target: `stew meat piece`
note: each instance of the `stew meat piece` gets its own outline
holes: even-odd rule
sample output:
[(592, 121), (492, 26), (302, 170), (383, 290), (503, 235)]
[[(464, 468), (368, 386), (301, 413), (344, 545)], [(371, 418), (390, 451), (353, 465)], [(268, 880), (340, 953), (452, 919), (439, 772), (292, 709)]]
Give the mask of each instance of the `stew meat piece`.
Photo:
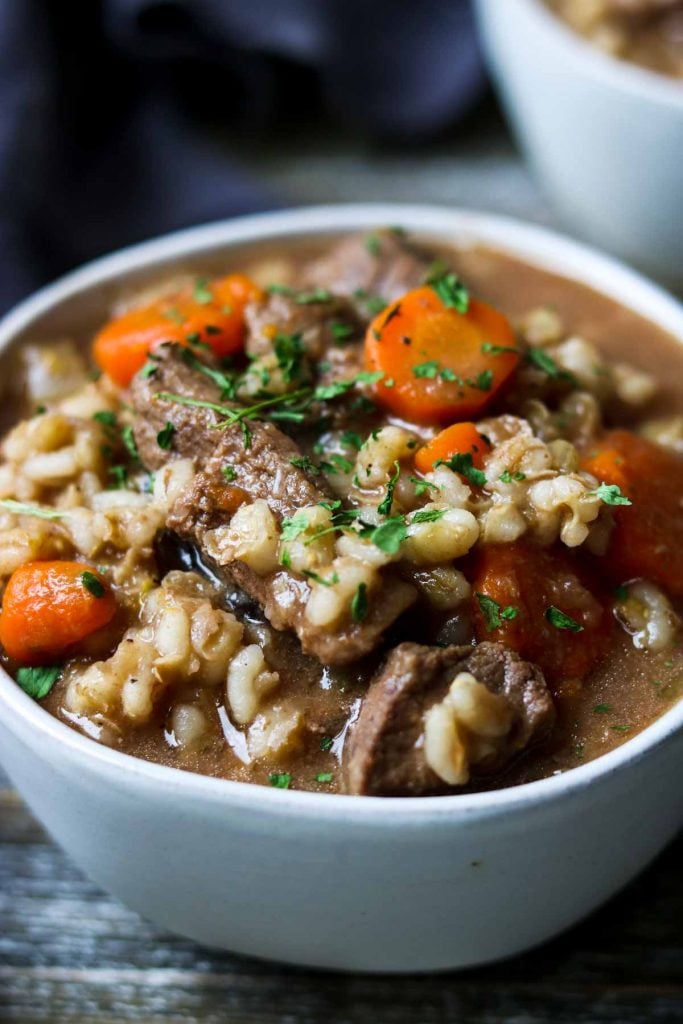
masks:
[(436, 775), (426, 762), (421, 741), (424, 729), (424, 714), (431, 706), (444, 699), (455, 676), (461, 672), (468, 672), (491, 691), (507, 698), (514, 712), (514, 721), (501, 756), (493, 763), (487, 763), (485, 771), (499, 770), (516, 754), (548, 733), (555, 722), (555, 708), (542, 672), (533, 664), (520, 659), (517, 654), (501, 644), (484, 642), (476, 646), (429, 647), (413, 643), (403, 643), (394, 649), (376, 675), (363, 702), (358, 720), (351, 730), (344, 756), (344, 769), (347, 791), (353, 794), (393, 796), (413, 796), (446, 792), (452, 789)]
[[(248, 501), (264, 499), (277, 519), (290, 517), (303, 507), (334, 497), (319, 479), (314, 480), (303, 470), (290, 463), (302, 453), (295, 443), (270, 423), (250, 420), (251, 443), (247, 449), (239, 422), (216, 429), (219, 417), (212, 411), (157, 398), (162, 391), (201, 401), (218, 401), (218, 390), (213, 383), (183, 362), (181, 349), (174, 345), (158, 350), (157, 370), (150, 378), (135, 377), (131, 397), (137, 413), (135, 436), (143, 465), (155, 471), (172, 458), (192, 458), (198, 471), (192, 484), (171, 509), (166, 527), (195, 545), (216, 562), (215, 552), (207, 554), (205, 540), (207, 531), (229, 523), (235, 494)], [(231, 583), (256, 600), (275, 629), (294, 629), (306, 653), (313, 654), (326, 664), (341, 664), (354, 661), (375, 647), (386, 628), (416, 599), (415, 590), (388, 570), (382, 591), (377, 594), (363, 623), (345, 622), (334, 628), (323, 629), (310, 624), (304, 613), (309, 591), (308, 583), (284, 569), (262, 576), (237, 559), (217, 566)], [(167, 423), (173, 424), (172, 451), (159, 446), (157, 436)], [(227, 484), (222, 470), (231, 465), (235, 473), (234, 482)]]
[(432, 260), (407, 241), (399, 230), (384, 229), (371, 232), (364, 236), (353, 235), (333, 245), (327, 254), (312, 262), (303, 270), (302, 281), (306, 287), (321, 287), (339, 295), (352, 296), (360, 315), (368, 319), (373, 315), (372, 305), (368, 308), (368, 301), (382, 299), (387, 304), (423, 283)]

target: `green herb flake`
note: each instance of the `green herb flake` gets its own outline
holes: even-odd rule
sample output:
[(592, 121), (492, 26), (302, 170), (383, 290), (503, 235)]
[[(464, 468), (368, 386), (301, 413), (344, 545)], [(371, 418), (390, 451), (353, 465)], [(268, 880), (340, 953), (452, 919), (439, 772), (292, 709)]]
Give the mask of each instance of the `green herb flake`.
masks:
[(286, 772), (273, 772), (269, 774), (269, 782), (272, 787), (280, 789), (289, 789), (291, 784), (292, 778), (291, 774)]
[(170, 307), (163, 312), (164, 318), (179, 325), (185, 324), (185, 316), (175, 307)]
[(236, 471), (233, 466), (227, 465), (223, 466), (221, 471), (222, 475), (227, 482), (232, 482), (236, 479), (237, 475)]
[(417, 524), (433, 522), (440, 520), (445, 516), (448, 510), (446, 509), (425, 509), (417, 511), (412, 515), (410, 520), (411, 524)]
[(321, 751), (326, 752), (330, 751), (333, 745), (333, 738), (329, 736), (323, 736), (320, 741), (320, 747)]
[(614, 595), (618, 601), (623, 601), (628, 598), (629, 594), (628, 588), (624, 585), (619, 585), (614, 588)]
[(333, 772), (320, 772), (315, 775), (315, 781), (319, 783), (323, 783), (328, 784), (332, 782), (334, 778)]
[(93, 420), (107, 427), (115, 427), (117, 422), (116, 413), (108, 410), (101, 410), (93, 414)]
[(621, 732), (625, 733), (631, 731), (631, 726), (627, 724), (617, 724), (615, 725), (611, 725), (610, 729), (614, 731)]
[(439, 490), (437, 485), (428, 481), (411, 475), (408, 479), (414, 485), (415, 495), (418, 497), (428, 496), (431, 489), (432, 490)]
[(351, 603), (351, 616), (354, 622), (361, 623), (367, 618), (369, 607), (367, 592), (367, 585), (361, 581), (358, 586)]
[(430, 276), (427, 282), (432, 288), (447, 308), (452, 308), (462, 314), (466, 314), (469, 308), (469, 293), (465, 285), (455, 273), (448, 272)]
[(531, 348), (526, 354), (527, 361), (548, 375), (551, 379), (568, 381), (576, 385), (576, 380), (573, 374), (560, 368), (552, 357), (542, 349), (538, 348)]
[(435, 379), (439, 371), (439, 362), (435, 360), (431, 360), (412, 366), (414, 377), (428, 379)]
[(214, 297), (210, 285), (210, 280), (206, 277), (197, 277), (194, 284), (193, 293), (193, 297), (196, 302), (202, 305), (208, 305), (214, 301)]
[(377, 258), (381, 253), (381, 239), (375, 234), (370, 234), (364, 239), (365, 248), (370, 255)]
[(326, 587), (330, 587), (339, 582), (339, 575), (334, 571), (328, 580), (313, 571), (309, 570), (304, 570), (303, 575), (308, 578)]
[(490, 632), (502, 626), (504, 621), (511, 621), (517, 617), (519, 609), (511, 605), (501, 608), (500, 604), (494, 599), (485, 594), (477, 592), (476, 597), (481, 611), (484, 618), (487, 631)]
[(289, 464), (311, 475), (320, 475), (321, 471), (320, 466), (315, 463), (307, 456), (303, 454), (303, 456), (293, 458), (289, 460)]
[(401, 545), (407, 536), (407, 528), (404, 520), (402, 516), (395, 516), (378, 526), (371, 529), (367, 534), (372, 543), (377, 547), (389, 554), (394, 554), (398, 552)]
[(493, 373), (489, 368), (479, 373), (472, 383), (469, 379), (467, 383), (475, 387), (480, 390), (486, 391), (490, 391), (493, 383)]
[(377, 508), (379, 514), (385, 516), (390, 516), (394, 493), (397, 484), (400, 477), (400, 465), (398, 459), (394, 463), (394, 471), (389, 480), (387, 486), (386, 494), (384, 498)]
[(297, 512), (293, 517), (283, 519), (281, 526), (281, 537), (284, 542), (288, 542), (295, 539), (308, 529), (309, 522), (304, 512)]
[(93, 573), (89, 571), (84, 571), (80, 576), (83, 586), (96, 598), (102, 598), (105, 593), (105, 588), (101, 580)]
[(482, 353), (494, 355), (499, 355), (505, 353), (510, 353), (519, 354), (519, 350), (514, 347), (497, 345), (487, 341), (482, 343), (481, 348)]
[(508, 484), (512, 482), (512, 474), (507, 470), (505, 470), (500, 474), (499, 479), (502, 483)]
[(468, 452), (465, 453), (456, 453), (447, 460), (439, 459), (434, 464), (434, 468), (443, 465), (465, 477), (469, 482), (476, 486), (483, 487), (486, 483), (486, 476), (484, 472), (474, 467), (472, 453)]
[(107, 467), (107, 473), (112, 479), (112, 489), (121, 489), (126, 486), (128, 478), (128, 472), (126, 466), (119, 464)]
[(593, 711), (597, 714), (607, 714), (611, 712), (612, 708), (610, 704), (605, 703), (601, 703), (594, 706)]
[(13, 514), (20, 515), (30, 516), (47, 520), (57, 520), (62, 518), (68, 514), (66, 512), (53, 509), (44, 508), (10, 499), (2, 499), (0, 502), (0, 507)]
[(126, 449), (132, 460), (139, 461), (139, 454), (134, 435), (133, 427), (128, 424), (121, 427), (121, 439)]
[(160, 448), (164, 450), (170, 450), (172, 446), (172, 439), (176, 429), (173, 423), (167, 420), (165, 425), (157, 435), (157, 442)]
[(619, 486), (615, 484), (609, 484), (602, 482), (597, 488), (592, 491), (588, 492), (589, 495), (598, 497), (603, 503), (612, 506), (628, 506), (632, 505), (631, 499), (623, 495)]
[(301, 368), (305, 350), (300, 333), (286, 334), (281, 333), (276, 335), (274, 342), (274, 349), (278, 364), (284, 379), (288, 383), (300, 376)]
[(363, 440), (359, 434), (350, 430), (348, 430), (343, 432), (340, 439), (342, 444), (352, 447), (358, 451), (363, 445)]
[(61, 674), (62, 666), (40, 666), (38, 667), (20, 667), (16, 674), (16, 681), (20, 688), (31, 697), (37, 700), (41, 700), (49, 693)]
[(576, 633), (583, 631), (584, 627), (575, 620), (555, 606), (550, 606), (545, 612), (545, 617), (547, 621), (557, 629), (564, 630)]
[(158, 368), (156, 362), (150, 359), (148, 359), (138, 373), (138, 376), (143, 379), (148, 379), (156, 373)]
[(342, 343), (350, 339), (355, 333), (354, 327), (350, 324), (339, 321), (332, 321), (329, 326), (329, 328), (335, 343)]

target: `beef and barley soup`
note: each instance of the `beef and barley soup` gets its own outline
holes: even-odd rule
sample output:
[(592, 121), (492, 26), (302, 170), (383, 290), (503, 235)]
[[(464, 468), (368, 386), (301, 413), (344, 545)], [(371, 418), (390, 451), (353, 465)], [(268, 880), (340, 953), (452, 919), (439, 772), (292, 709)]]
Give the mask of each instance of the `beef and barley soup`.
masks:
[(385, 228), (359, 236), (247, 248), (220, 261), (116, 296), (95, 327), (91, 315), (67, 338), (29, 338), (9, 356), (3, 373), (13, 390), (0, 466), (1, 663), (51, 713), (98, 742), (146, 759), (210, 775), (283, 787), (390, 796), (448, 793), (511, 785), (565, 771), (628, 740), (680, 698), (683, 670), (678, 611), (683, 593), (683, 429), (680, 344), (656, 326), (590, 289), (486, 248), (445, 250)]
[(612, 56), (625, 60), (670, 77), (683, 79), (683, 0), (543, 0), (546, 4), (575, 30), (596, 46)]

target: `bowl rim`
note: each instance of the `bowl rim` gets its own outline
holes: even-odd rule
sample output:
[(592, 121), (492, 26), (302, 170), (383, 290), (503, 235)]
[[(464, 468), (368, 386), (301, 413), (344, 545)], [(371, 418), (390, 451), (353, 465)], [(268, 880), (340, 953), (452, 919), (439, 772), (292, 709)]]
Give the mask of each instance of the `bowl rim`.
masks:
[[(0, 352), (11, 345), (17, 335), (64, 300), (101, 285), (172, 260), (214, 255), (217, 249), (236, 249), (246, 244), (372, 229), (382, 224), (398, 224), (419, 235), (464, 246), (486, 245), (594, 288), (658, 324), (683, 342), (683, 306), (665, 291), (615, 259), (546, 228), (487, 213), (431, 205), (362, 203), (323, 205), (249, 215), (187, 229), (129, 247), (86, 264), (26, 298), (0, 321)], [(0, 707), (5, 709), (5, 727), (13, 731), (13, 715), (38, 738), (53, 742), (73, 759), (91, 761), (116, 784), (140, 784), (210, 802), (321, 820), (340, 819), (374, 826), (459, 820), (507, 815), (578, 797), (586, 788), (638, 762), (683, 735), (683, 699), (639, 733), (611, 751), (563, 773), (513, 787), (470, 794), (423, 797), (388, 798), (278, 789), (251, 783), (209, 777), (144, 760), (101, 745), (55, 718), (25, 693), (4, 670), (0, 669)]]
[[(643, 98), (667, 104), (680, 110), (683, 106), (683, 81), (636, 64), (610, 55), (594, 45), (568, 24), (557, 14), (546, 7), (542, 0), (512, 0), (521, 7), (529, 18), (535, 18), (539, 29), (545, 33), (547, 43), (561, 49), (567, 59), (574, 61), (582, 71), (600, 80), (605, 84)], [(478, 3), (490, 4), (490, 0), (477, 0)]]

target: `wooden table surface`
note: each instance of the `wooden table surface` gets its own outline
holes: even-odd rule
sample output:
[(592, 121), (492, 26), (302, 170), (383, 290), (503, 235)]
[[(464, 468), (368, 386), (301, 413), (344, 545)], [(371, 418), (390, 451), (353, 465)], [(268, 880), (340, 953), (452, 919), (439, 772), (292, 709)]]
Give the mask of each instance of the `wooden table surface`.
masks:
[[(205, 949), (158, 931), (84, 879), (41, 829), (0, 774), (0, 1022), (67, 1024), (194, 1022), (203, 1024), (567, 1024), (679, 1024), (683, 1021), (683, 839), (672, 845), (644, 875), (602, 910), (564, 936), (541, 949), (496, 966), (447, 975), (403, 977), (348, 976), (293, 970)], [(494, 112), (482, 122), (462, 130), (450, 140), (408, 154), (376, 150), (350, 141), (309, 138), (244, 149), (243, 157), (276, 195), (288, 197), (292, 203), (344, 200), (399, 200), (441, 202), (491, 210), (553, 225), (554, 216), (515, 151)]]

